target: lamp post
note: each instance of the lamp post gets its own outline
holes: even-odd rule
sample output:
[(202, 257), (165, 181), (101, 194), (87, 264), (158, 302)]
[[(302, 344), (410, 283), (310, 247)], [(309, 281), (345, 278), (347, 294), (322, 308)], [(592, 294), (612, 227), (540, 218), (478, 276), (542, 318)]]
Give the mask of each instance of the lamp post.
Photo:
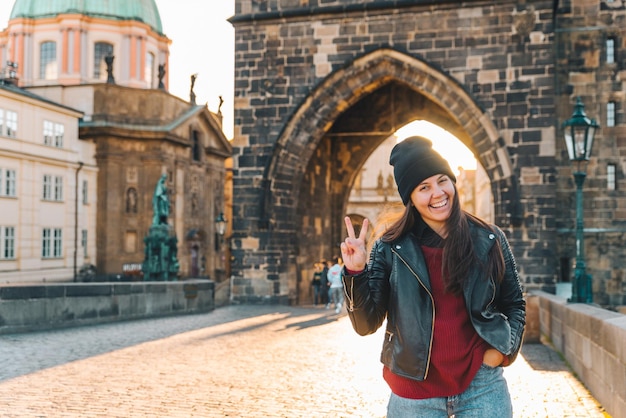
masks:
[(575, 303), (589, 303), (593, 301), (592, 295), (591, 276), (587, 274), (584, 256), (583, 200), (583, 193), (582, 189), (586, 176), (586, 165), (590, 158), (595, 133), (599, 126), (595, 120), (587, 118), (581, 98), (577, 97), (574, 111), (571, 118), (565, 121), (563, 125), (566, 145), (570, 161), (576, 162), (576, 170), (573, 174), (576, 186), (576, 262), (574, 279), (572, 285), (572, 294), (569, 301)]
[(220, 212), (216, 219), (215, 218), (216, 231), (218, 235), (223, 236), (225, 233), (227, 219), (224, 216), (223, 212)]
[[(215, 220), (216, 234), (215, 248), (216, 258), (219, 260), (222, 256), (222, 247), (225, 233), (226, 229), (227, 220), (221, 211)], [(221, 268), (223, 263), (218, 263), (214, 272), (216, 277), (217, 281), (221, 281), (226, 270)]]

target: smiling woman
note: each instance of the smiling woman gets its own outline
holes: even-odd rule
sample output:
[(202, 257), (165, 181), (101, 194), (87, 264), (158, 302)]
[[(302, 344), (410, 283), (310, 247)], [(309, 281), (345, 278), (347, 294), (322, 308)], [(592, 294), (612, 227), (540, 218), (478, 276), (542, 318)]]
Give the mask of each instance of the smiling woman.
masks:
[(392, 392), (387, 408), (387, 417), (422, 416), (467, 416), (478, 409), (486, 416), (512, 417), (512, 403), (502, 368), (511, 364), (520, 350), (525, 323), (525, 303), (512, 252), (504, 234), (499, 228), (462, 209), (455, 178), (447, 161), (433, 148), (429, 140), (419, 136), (413, 136), (395, 144), (389, 162), (394, 168), (394, 177), (404, 208), (375, 242), (368, 258), (366, 247), (369, 220), (364, 218), (358, 238), (350, 217), (344, 217), (348, 236), (340, 245), (344, 267), (342, 274), (348, 313), (355, 331), (360, 335), (372, 334), (386, 323), (386, 333), (382, 350), (383, 376)]

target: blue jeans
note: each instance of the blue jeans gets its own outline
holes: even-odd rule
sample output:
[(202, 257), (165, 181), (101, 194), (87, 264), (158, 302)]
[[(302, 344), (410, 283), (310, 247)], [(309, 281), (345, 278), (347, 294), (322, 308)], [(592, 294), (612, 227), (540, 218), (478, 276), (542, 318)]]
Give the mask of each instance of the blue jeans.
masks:
[(387, 418), (406, 418), (410, 417), (431, 418), (453, 417), (458, 418), (512, 418), (512, 404), (506, 381), (503, 375), (502, 367), (493, 368), (483, 364), (467, 389), (461, 394), (452, 396), (426, 399), (408, 399), (400, 397), (392, 393), (388, 405)]
[[(330, 297), (336, 308), (339, 304), (343, 305), (344, 297), (343, 291), (343, 287), (337, 287), (335, 288), (330, 288)], [(330, 304), (330, 299), (329, 302)]]

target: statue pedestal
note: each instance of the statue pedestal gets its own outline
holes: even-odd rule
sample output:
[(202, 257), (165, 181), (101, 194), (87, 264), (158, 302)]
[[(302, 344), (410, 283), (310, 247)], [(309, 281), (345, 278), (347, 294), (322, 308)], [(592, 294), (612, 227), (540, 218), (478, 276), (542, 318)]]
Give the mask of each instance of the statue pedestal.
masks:
[(145, 258), (142, 267), (144, 281), (173, 281), (177, 279), (179, 268), (179, 263), (177, 259), (177, 238), (171, 226), (166, 224), (151, 225), (148, 236), (144, 237), (145, 249)]

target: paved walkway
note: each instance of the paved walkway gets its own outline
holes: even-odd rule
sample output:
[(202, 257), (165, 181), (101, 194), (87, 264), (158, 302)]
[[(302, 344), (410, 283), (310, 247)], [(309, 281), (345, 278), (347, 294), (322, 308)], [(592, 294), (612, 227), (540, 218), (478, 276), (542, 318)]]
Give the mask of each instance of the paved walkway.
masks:
[[(382, 332), (364, 338), (355, 334), (346, 315), (314, 307), (246, 306), (222, 307), (208, 314), (172, 317), (25, 334), (0, 335), (0, 417), (8, 417), (280, 417), (384, 417), (389, 391), (382, 379), (379, 360)], [(505, 373), (511, 389), (516, 417), (605, 417), (600, 406), (569, 372), (559, 357), (546, 346), (530, 343), (523, 348), (522, 355)]]

